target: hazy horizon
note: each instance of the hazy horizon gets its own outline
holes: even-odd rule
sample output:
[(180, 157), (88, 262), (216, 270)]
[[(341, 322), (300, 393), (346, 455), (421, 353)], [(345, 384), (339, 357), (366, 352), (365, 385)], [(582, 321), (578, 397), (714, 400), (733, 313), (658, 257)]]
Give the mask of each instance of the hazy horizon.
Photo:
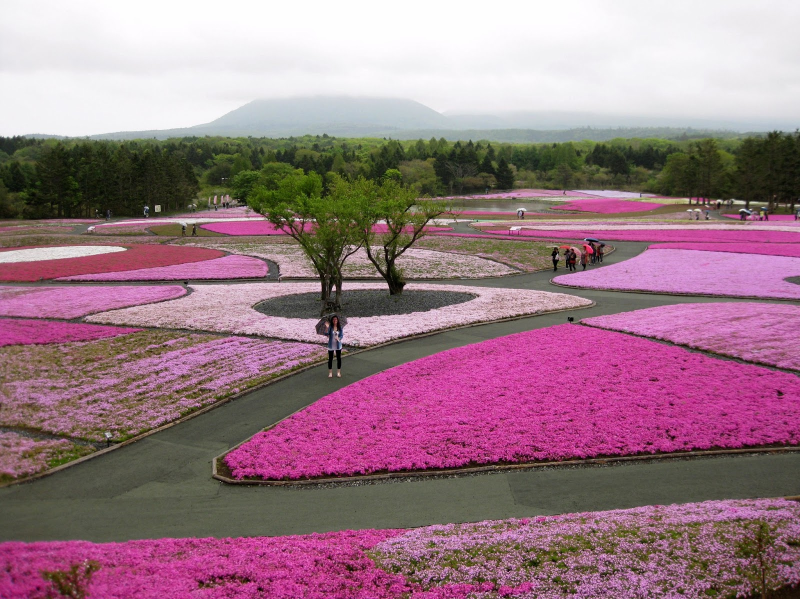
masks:
[(82, 136), (113, 132), (182, 128), (210, 122), (255, 99), (327, 95), (413, 99), (443, 114), (493, 114), (518, 111), (591, 113), (612, 118), (796, 123), (800, 127), (800, 46), (795, 40), (800, 4), (788, 1), (635, 2), (631, 0), (569, 0), (555, 5), (526, 2), (486, 4), (409, 2), (394, 8), (367, 2), (307, 3), (302, 9), (257, 2), (103, 2), (92, 0), (70, 2), (5, 0), (0, 35), (0, 135), (43, 134)]

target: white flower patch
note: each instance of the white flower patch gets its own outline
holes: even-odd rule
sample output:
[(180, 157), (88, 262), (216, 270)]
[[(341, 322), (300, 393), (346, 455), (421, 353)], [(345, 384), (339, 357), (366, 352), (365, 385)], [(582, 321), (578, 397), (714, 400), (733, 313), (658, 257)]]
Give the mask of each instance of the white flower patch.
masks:
[(64, 247), (50, 247), (23, 249), (0, 252), (0, 263), (12, 263), (31, 262), (84, 257), (126, 251), (127, 248), (115, 246), (66, 246)]
[[(90, 322), (185, 329), (253, 335), (310, 342), (325, 341), (314, 331), (318, 318), (289, 318), (264, 315), (253, 308), (261, 301), (278, 297), (320, 291), (319, 282), (309, 283), (267, 283), (196, 286), (190, 295), (180, 299), (149, 305), (111, 311), (86, 318)], [(484, 288), (452, 285), (410, 284), (404, 289), (412, 291), (423, 290), (467, 293), (478, 296), (466, 302), (428, 311), (399, 315), (349, 318), (345, 333), (345, 344), (352, 346), (368, 346), (425, 333), (472, 324), (589, 306), (591, 301), (577, 296), (529, 290)], [(344, 294), (351, 290), (386, 290), (386, 285), (375, 283), (347, 283)]]

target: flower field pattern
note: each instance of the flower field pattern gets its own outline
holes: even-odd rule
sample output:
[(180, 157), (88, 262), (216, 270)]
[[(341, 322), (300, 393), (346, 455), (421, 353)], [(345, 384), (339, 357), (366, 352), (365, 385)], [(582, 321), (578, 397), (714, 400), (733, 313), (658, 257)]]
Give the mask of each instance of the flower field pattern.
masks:
[[(318, 343), (320, 339), (314, 328), (319, 314), (310, 314), (308, 318), (288, 318), (264, 315), (252, 307), (263, 300), (289, 295), (318, 292), (319, 283), (299, 283), (273, 284), (245, 283), (234, 285), (194, 286), (192, 294), (177, 301), (110, 311), (92, 316), (86, 320), (97, 323), (134, 326), (163, 327), (261, 336)], [(477, 295), (475, 299), (462, 303), (424, 312), (391, 316), (349, 317), (345, 339), (346, 345), (364, 347), (425, 333), (477, 323), (589, 306), (592, 301), (571, 295), (525, 290), (447, 285), (428, 285), (415, 283), (405, 286), (406, 290), (452, 291)], [(385, 285), (374, 283), (348, 283), (347, 290), (386, 289)]]
[(0, 252), (0, 264), (7, 264), (25, 262), (36, 262), (46, 260), (52, 260), (85, 257), (120, 252), (126, 251), (125, 247), (120, 247), (101, 245), (96, 246), (77, 246), (55, 247), (47, 247), (7, 250)]
[(752, 500), (748, 501), (723, 501), (542, 517), (527, 519), (425, 527), (386, 539), (370, 552), (382, 568), (403, 575), (410, 584), (420, 586), (430, 598), (511, 596), (549, 599), (567, 596), (629, 598), (655, 597), (754, 596), (762, 571), (752, 549), (756, 546), (755, 531), (765, 522), (772, 544), (763, 557), (775, 566), (764, 572), (770, 590), (800, 583), (800, 523), (800, 505), (784, 500)]
[(25, 345), (62, 343), (94, 340), (137, 332), (141, 329), (75, 323), (53, 322), (38, 320), (1, 318), (0, 323), (0, 347), (8, 345)]
[(800, 258), (800, 244), (780, 243), (666, 243), (650, 245), (649, 249), (677, 249), (722, 252), (742, 253), (781, 256)]
[[(5, 264), (0, 271), (0, 281), (13, 282), (34, 281), (79, 275), (122, 271), (196, 262), (222, 257), (223, 253), (219, 251), (205, 248), (164, 245), (141, 245), (128, 245), (124, 251), (116, 251), (97, 255)], [(24, 248), (13, 248), (1, 252), (15, 252)], [(71, 246), (66, 246), (62, 249), (65, 253), (71, 251)]]
[[(0, 432), (0, 483), (15, 479), (27, 477), (45, 470), (58, 462), (64, 461), (85, 455), (93, 451), (92, 447), (79, 446), (66, 439), (59, 439), (39, 440), (13, 432)], [(0, 596), (13, 596), (0, 593)]]
[[(677, 452), (708, 449), (800, 444), (800, 379), (795, 375), (708, 357), (625, 334), (571, 325), (562, 325), (499, 338), (437, 354), (378, 373), (333, 393), (245, 442), (223, 459), (235, 479), (290, 480), (477, 466)], [(609, 356), (602, 369), (588, 369), (584, 363), (600, 347)], [(572, 362), (558, 361), (559, 369), (542, 368), (542, 356), (562, 356), (568, 350)]]
[(715, 296), (775, 299), (800, 299), (800, 286), (783, 280), (789, 277), (800, 276), (800, 258), (780, 256), (668, 249), (646, 251), (626, 261), (606, 266), (600, 269), (558, 276), (553, 279), (555, 283), (580, 288)]
[(159, 331), (144, 331), (124, 336), (66, 345), (8, 346), (1, 350), (5, 373), (0, 389), (3, 399), (3, 409), (0, 413), (0, 426), (28, 427), (58, 435), (95, 441), (103, 440), (103, 432), (110, 431), (115, 440), (121, 440), (172, 421), (188, 413), (236, 394), (322, 358), (325, 350), (318, 345)]
[[(763, 572), (768, 591), (800, 584), (800, 506), (795, 502), (763, 499), (722, 501), (450, 525), (429, 526), (412, 530), (367, 530), (280, 537), (136, 540), (123, 543), (98, 544), (81, 541), (23, 543), (11, 542), (0, 545), (0, 596), (42, 598), (54, 588), (41, 574), (46, 571), (67, 571), (73, 566), (93, 561), (98, 567), (85, 586), (87, 599), (120, 598), (203, 597), (209, 599), (237, 597), (368, 599), (451, 599), (513, 597), (561, 598), (566, 596), (622, 599), (646, 597), (756, 596)], [(761, 552), (755, 551), (757, 530), (764, 530), (770, 546)], [(759, 558), (767, 559), (770, 568), (760, 568)]]
[(64, 277), (56, 280), (67, 281), (137, 281), (160, 280), (183, 280), (187, 279), (202, 280), (252, 278), (262, 278), (268, 276), (268, 265), (263, 261), (252, 257), (235, 255), (230, 255), (218, 258), (199, 262), (117, 272), (101, 273)]
[(645, 202), (632, 201), (613, 198), (606, 199), (583, 199), (573, 200), (565, 204), (553, 207), (552, 210), (560, 210), (584, 212), (589, 212), (601, 214), (607, 214), (650, 211), (664, 206), (664, 204)]
[(171, 285), (169, 286), (125, 286), (103, 287), (67, 286), (49, 287), (0, 287), (0, 316), (35, 318), (51, 318), (72, 319), (103, 311), (174, 299), (184, 296), (187, 292), (182, 286)]
[(753, 362), (787, 369), (800, 370), (800, 306), (793, 305), (733, 302), (671, 305), (583, 319), (582, 323), (590, 326), (664, 340), (677, 344)]

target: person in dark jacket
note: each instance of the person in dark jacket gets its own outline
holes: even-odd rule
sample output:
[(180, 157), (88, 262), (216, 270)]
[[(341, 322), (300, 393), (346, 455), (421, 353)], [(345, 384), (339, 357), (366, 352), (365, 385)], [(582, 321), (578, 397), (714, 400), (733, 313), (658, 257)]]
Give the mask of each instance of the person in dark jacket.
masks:
[(557, 271), (558, 263), (560, 259), (560, 255), (557, 247), (552, 250), (551, 256), (553, 264), (553, 268), (554, 272)]

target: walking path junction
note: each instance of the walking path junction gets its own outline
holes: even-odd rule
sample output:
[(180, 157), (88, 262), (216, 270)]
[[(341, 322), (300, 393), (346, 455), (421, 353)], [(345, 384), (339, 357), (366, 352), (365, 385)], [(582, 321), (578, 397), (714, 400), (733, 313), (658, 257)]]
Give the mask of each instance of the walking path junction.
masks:
[[(382, 483), (280, 487), (229, 485), (211, 478), (212, 459), (264, 428), (341, 387), (391, 367), (441, 351), (505, 335), (566, 323), (568, 315), (577, 319), (668, 304), (740, 300), (567, 289), (550, 284), (552, 270), (517, 276), (457, 283), (461, 284), (541, 290), (578, 294), (596, 302), (589, 308), (453, 330), (368, 350), (346, 357), (342, 379), (328, 379), (326, 364), (293, 375), (129, 445), (36, 480), (0, 489), (0, 540), (26, 541), (80, 539), (98, 542), (161, 537), (225, 537), (296, 534), (345, 529), (409, 527), (445, 523), (710, 500), (800, 495), (800, 451), (580, 467), (550, 467), (467, 476), (397, 480)], [(613, 242), (618, 249), (606, 258), (607, 265), (638, 255), (648, 244)], [(542, 368), (559, 370), (550, 357), (542, 355)]]

